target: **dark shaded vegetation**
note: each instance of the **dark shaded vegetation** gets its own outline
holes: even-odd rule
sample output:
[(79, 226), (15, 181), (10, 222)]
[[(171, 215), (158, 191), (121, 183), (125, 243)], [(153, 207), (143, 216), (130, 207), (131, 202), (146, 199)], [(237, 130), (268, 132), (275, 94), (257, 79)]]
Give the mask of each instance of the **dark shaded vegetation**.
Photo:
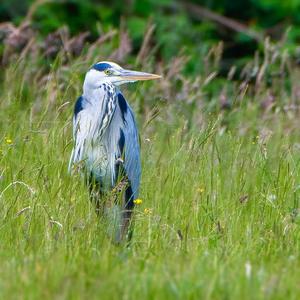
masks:
[[(263, 50), (264, 37), (269, 36), (275, 40), (285, 39), (285, 47), (293, 57), (298, 58), (297, 43), (300, 37), (300, 18), (298, 13), (300, 6), (300, 1), (258, 0), (249, 0), (237, 1), (225, 0), (179, 1), (165, 0), (161, 1), (147, 0), (134, 1), (129, 0), (125, 1), (68, 0), (64, 1), (56, 0), (35, 1), (31, 0), (3, 0), (0, 4), (0, 21), (5, 22), (12, 22), (16, 27), (24, 22), (24, 17), (28, 12), (32, 30), (38, 33), (38, 39), (50, 41), (60, 34), (63, 26), (70, 37), (83, 33), (82, 40), (92, 42), (113, 28), (126, 28), (131, 40), (131, 54), (136, 55), (140, 48), (149, 24), (155, 24), (155, 30), (151, 42), (156, 48), (156, 60), (170, 61), (175, 56), (182, 52), (191, 58), (186, 68), (187, 72), (198, 72), (203, 70), (203, 64), (199, 59), (209, 48), (220, 40), (224, 41), (224, 54), (222, 60), (222, 69), (228, 71), (233, 62), (241, 64), (252, 56), (257, 49)], [(7, 30), (2, 26), (2, 39)], [(48, 53), (51, 57), (55, 51), (50, 49)], [(45, 48), (49, 46), (46, 41)], [(52, 42), (56, 45), (60, 42)], [(78, 55), (78, 49), (74, 53)]]

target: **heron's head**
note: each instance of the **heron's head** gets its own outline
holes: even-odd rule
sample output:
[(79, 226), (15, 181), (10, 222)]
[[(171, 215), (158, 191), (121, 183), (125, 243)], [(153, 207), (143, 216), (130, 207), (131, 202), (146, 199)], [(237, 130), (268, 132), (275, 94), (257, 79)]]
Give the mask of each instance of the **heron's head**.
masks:
[(124, 69), (116, 63), (104, 61), (103, 62), (99, 62), (93, 65), (89, 70), (86, 75), (84, 83), (85, 86), (93, 89), (99, 87), (103, 83), (111, 83), (118, 86), (119, 85), (126, 83), (145, 80), (149, 80), (161, 78), (159, 75), (141, 72)]

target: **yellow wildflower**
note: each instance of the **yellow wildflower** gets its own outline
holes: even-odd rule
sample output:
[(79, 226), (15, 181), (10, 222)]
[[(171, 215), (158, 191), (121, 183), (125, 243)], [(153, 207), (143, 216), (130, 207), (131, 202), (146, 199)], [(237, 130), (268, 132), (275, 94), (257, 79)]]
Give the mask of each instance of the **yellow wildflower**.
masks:
[(202, 193), (204, 193), (205, 189), (202, 187), (201, 187), (197, 189), (197, 192)]
[(5, 142), (10, 145), (11, 144), (13, 143), (12, 139), (11, 139), (7, 137), (5, 137)]
[(138, 205), (142, 204), (143, 200), (142, 202), (142, 199), (136, 199), (132, 202), (134, 202), (134, 204)]
[(148, 215), (152, 214), (152, 209), (150, 208), (145, 208), (144, 211), (145, 214)]

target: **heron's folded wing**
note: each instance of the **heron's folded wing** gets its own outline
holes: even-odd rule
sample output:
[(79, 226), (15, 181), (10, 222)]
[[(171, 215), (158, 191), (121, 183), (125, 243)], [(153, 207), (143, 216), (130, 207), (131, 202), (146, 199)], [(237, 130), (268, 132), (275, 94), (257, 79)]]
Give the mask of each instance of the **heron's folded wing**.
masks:
[(139, 139), (135, 120), (132, 112), (130, 106), (128, 112), (125, 117), (126, 123), (126, 129), (124, 130), (125, 136), (125, 167), (126, 173), (131, 183), (132, 190), (135, 197), (133, 198), (138, 198), (138, 193), (140, 181), (141, 172), (140, 151)]
[(111, 124), (110, 137), (112, 142), (117, 146), (118, 152), (118, 156), (124, 159), (124, 166), (126, 174), (130, 182), (135, 199), (138, 195), (141, 173), (140, 150), (139, 140), (136, 122), (132, 111), (130, 107), (121, 93), (119, 91), (118, 96), (118, 101), (114, 116)]

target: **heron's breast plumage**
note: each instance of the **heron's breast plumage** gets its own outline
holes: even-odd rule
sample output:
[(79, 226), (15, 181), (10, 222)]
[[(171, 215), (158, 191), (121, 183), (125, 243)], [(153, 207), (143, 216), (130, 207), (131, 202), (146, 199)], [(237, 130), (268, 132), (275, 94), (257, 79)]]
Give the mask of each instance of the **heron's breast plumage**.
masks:
[(110, 160), (106, 141), (103, 137), (110, 123), (114, 113), (116, 104), (116, 94), (114, 90), (114, 87), (108, 84), (104, 84), (94, 91), (94, 93), (87, 98), (82, 97), (81, 101), (83, 102), (80, 109), (74, 117), (74, 130), (75, 144), (72, 157), (73, 157), (73, 163), (81, 163), (84, 165), (88, 172), (92, 173), (94, 177), (99, 179), (105, 185), (110, 185), (111, 181), (112, 173), (109, 160)]

